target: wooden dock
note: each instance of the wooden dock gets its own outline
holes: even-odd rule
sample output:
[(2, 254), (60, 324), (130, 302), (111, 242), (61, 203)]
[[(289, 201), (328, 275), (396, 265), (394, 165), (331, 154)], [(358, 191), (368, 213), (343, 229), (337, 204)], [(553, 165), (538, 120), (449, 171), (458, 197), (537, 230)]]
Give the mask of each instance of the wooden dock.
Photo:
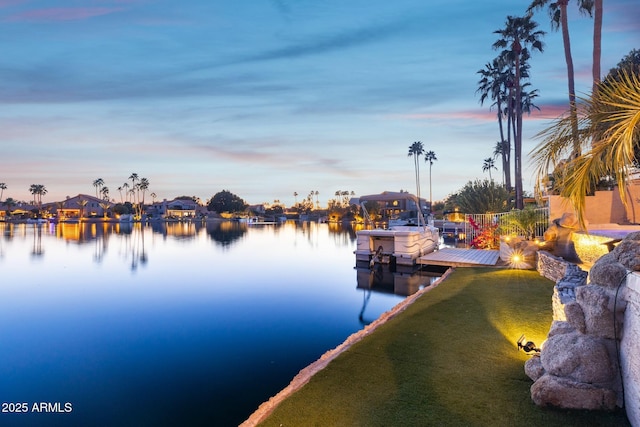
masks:
[(493, 250), (469, 249), (455, 248), (444, 248), (423, 256), (417, 259), (417, 264), (428, 265), (437, 265), (457, 267), (491, 266), (495, 266), (498, 262), (499, 258), (499, 250)]

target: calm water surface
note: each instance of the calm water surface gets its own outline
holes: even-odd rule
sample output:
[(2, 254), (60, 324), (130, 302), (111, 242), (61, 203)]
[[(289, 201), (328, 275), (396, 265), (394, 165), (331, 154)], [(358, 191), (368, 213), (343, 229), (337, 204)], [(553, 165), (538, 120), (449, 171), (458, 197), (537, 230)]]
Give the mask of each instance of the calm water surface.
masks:
[(0, 225), (0, 399), (3, 405), (0, 421), (1, 426), (61, 425), (68, 426), (113, 426), (236, 425), (246, 419), (259, 405), (287, 385), (300, 370), (410, 294), (434, 280), (427, 275), (403, 275), (354, 269), (355, 231), (335, 225), (290, 222), (280, 225), (247, 225), (225, 222), (203, 224), (181, 223), (123, 226), (119, 224)]

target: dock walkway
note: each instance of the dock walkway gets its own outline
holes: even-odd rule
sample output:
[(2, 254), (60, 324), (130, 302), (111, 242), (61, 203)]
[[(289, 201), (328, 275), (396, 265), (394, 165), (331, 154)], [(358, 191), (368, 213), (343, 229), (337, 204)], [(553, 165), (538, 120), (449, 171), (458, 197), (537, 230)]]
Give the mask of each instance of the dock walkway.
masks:
[(417, 259), (417, 263), (423, 265), (439, 265), (457, 267), (488, 266), (494, 266), (498, 263), (499, 257), (499, 250), (493, 250), (471, 249), (455, 248), (444, 248), (423, 256)]

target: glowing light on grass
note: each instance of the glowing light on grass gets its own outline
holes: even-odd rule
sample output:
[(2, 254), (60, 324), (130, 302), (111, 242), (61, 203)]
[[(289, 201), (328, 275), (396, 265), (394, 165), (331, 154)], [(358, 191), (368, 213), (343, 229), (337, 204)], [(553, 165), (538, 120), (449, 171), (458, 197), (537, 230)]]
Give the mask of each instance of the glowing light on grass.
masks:
[(517, 250), (513, 250), (509, 257), (509, 267), (516, 269), (530, 269), (531, 265), (527, 261), (525, 257), (522, 252), (523, 251)]

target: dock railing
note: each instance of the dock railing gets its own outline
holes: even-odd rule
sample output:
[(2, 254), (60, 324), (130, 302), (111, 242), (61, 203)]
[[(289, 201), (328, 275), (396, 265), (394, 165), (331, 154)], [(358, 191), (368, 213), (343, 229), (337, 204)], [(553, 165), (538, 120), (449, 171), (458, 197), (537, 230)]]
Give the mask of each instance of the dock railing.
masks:
[[(528, 208), (524, 210), (515, 210), (501, 213), (481, 214), (467, 214), (465, 224), (465, 242), (466, 246), (470, 246), (474, 239), (480, 235), (485, 230), (495, 229), (496, 239), (504, 235), (517, 235), (529, 238), (542, 237), (550, 224), (550, 211), (548, 207), (541, 208)], [(476, 226), (472, 226), (472, 221)]]

